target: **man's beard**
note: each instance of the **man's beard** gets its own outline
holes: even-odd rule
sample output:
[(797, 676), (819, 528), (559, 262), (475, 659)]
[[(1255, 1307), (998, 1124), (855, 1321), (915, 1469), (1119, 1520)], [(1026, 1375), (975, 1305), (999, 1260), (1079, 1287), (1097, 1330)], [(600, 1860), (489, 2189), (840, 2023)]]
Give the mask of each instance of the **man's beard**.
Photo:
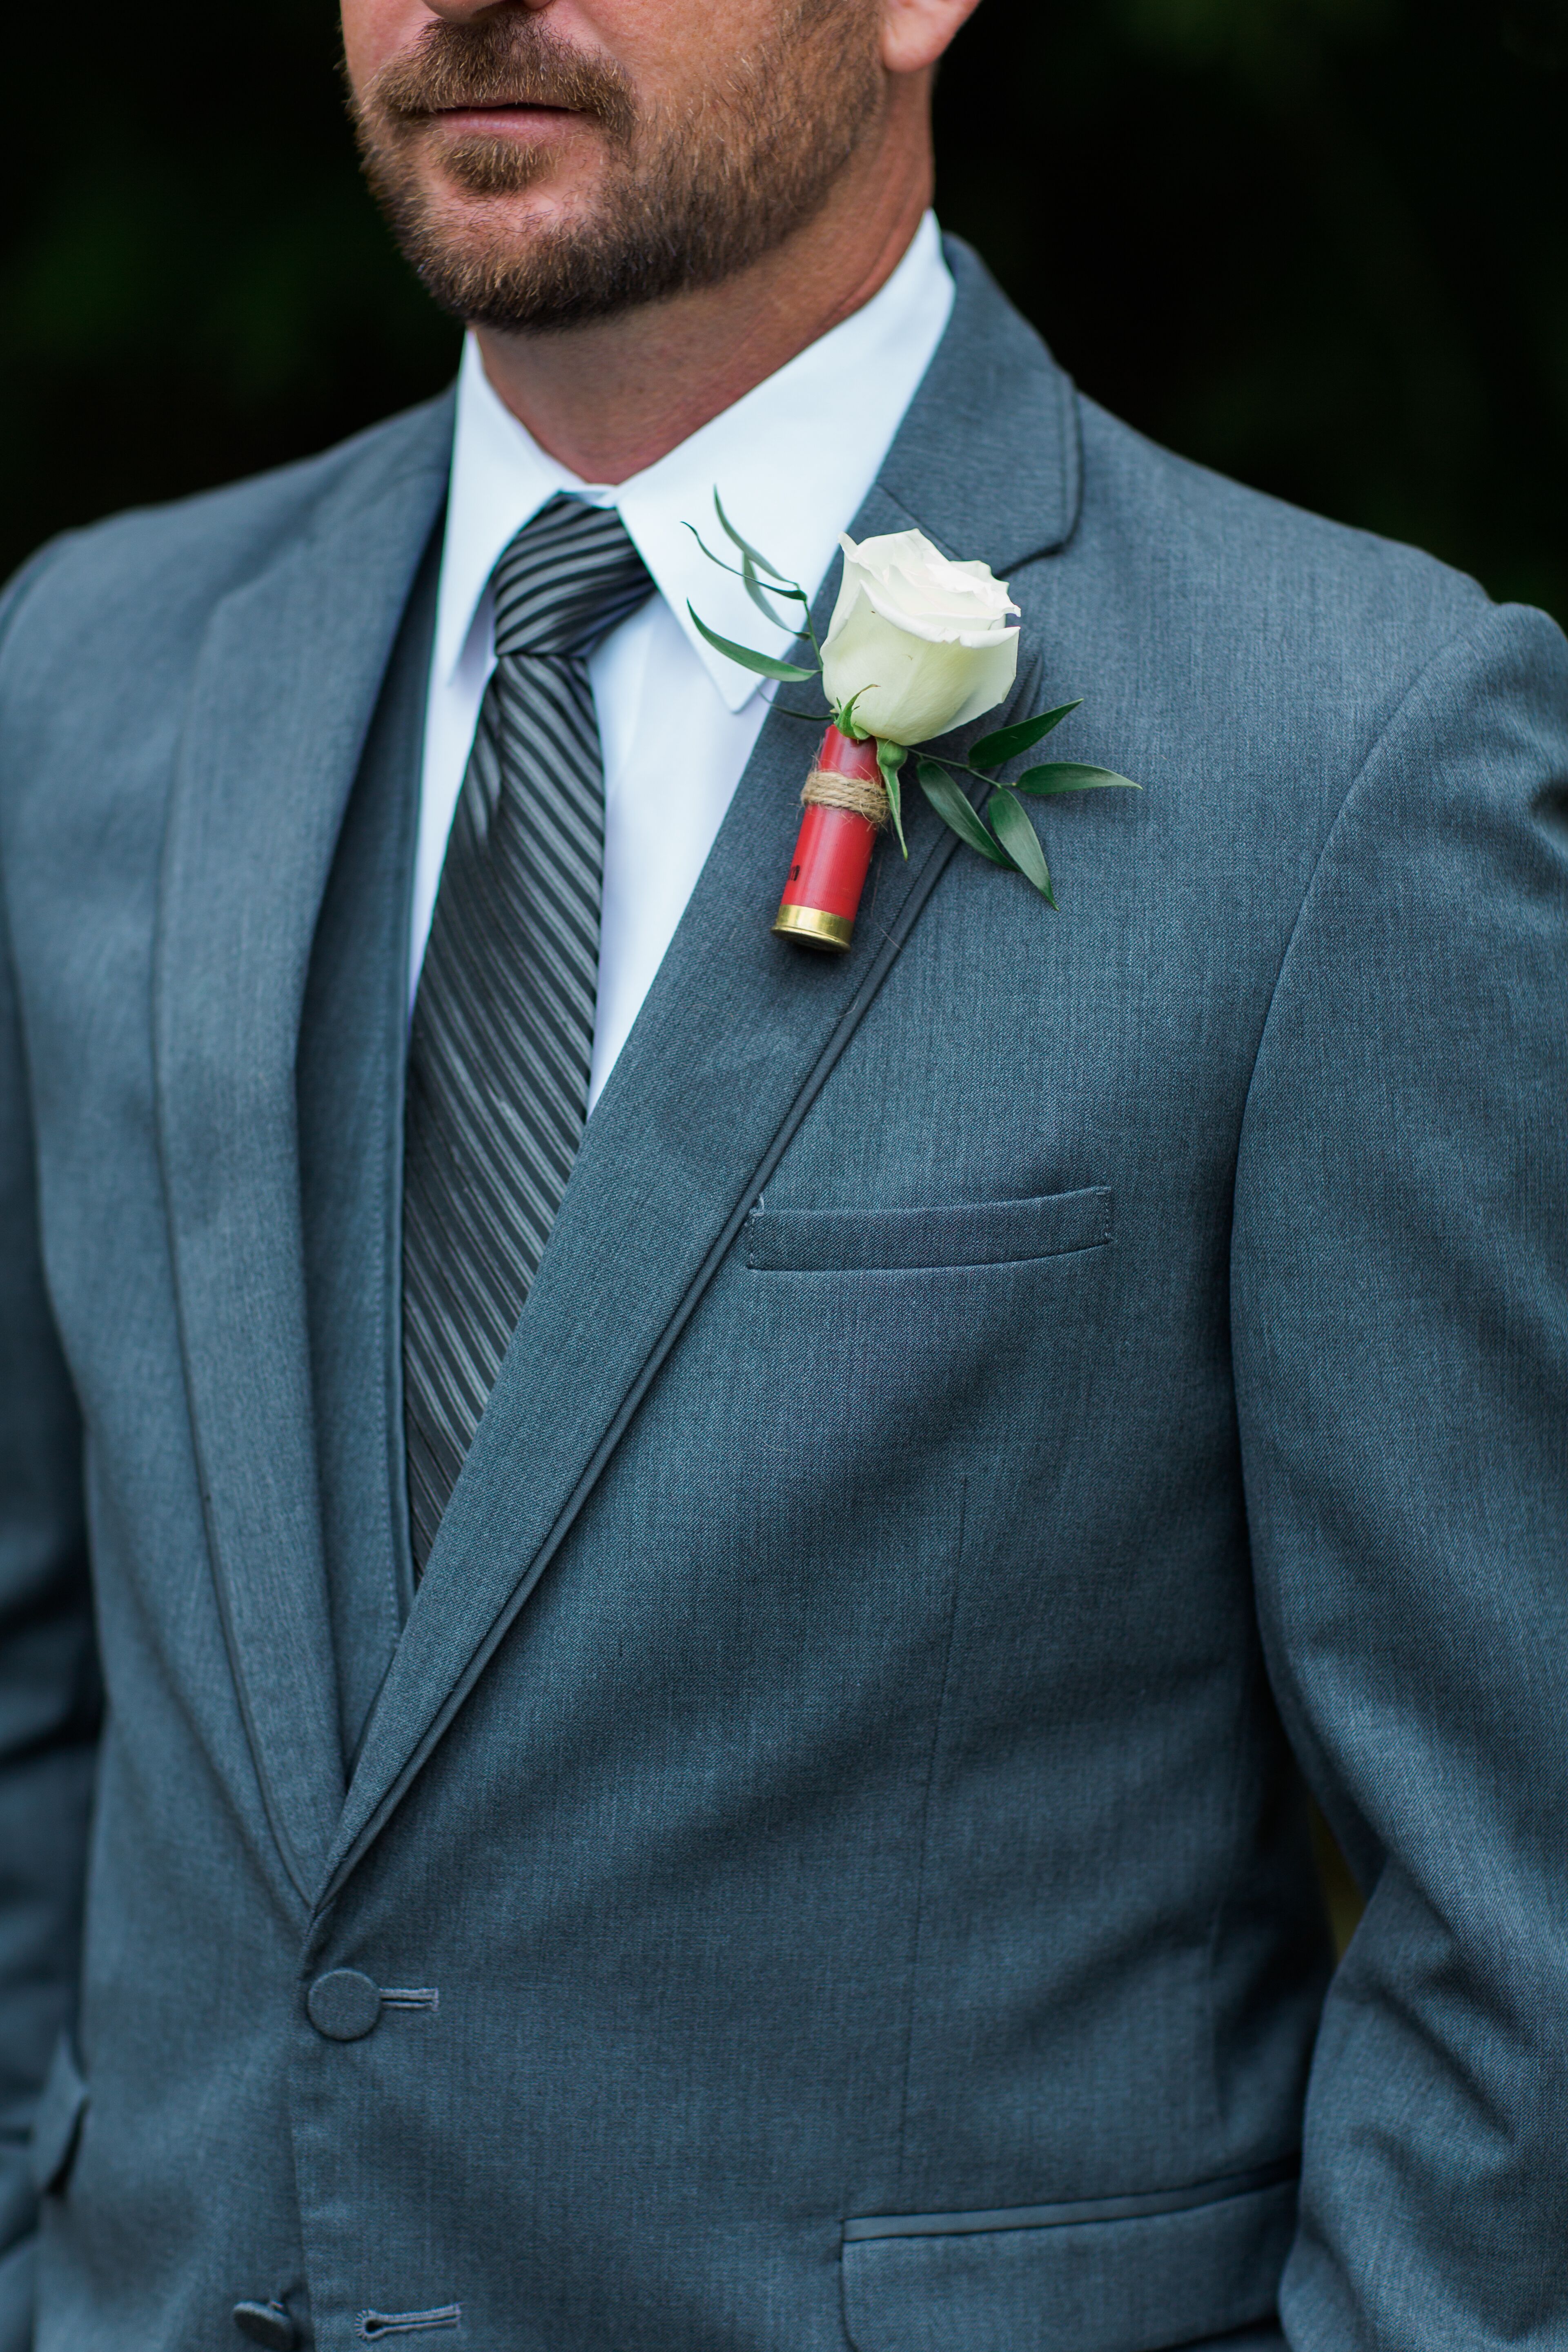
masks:
[[(570, 47), (532, 14), (510, 10), (468, 23), (435, 22), (412, 51), (384, 68), (351, 107), (366, 175), (404, 252), (436, 300), (465, 321), (505, 332), (563, 329), (724, 280), (773, 251), (819, 212), (880, 102), (875, 11), (860, 0), (790, 0), (763, 47), (736, 56), (678, 112), (642, 112), (620, 68)], [(593, 198), (563, 219), (509, 229), (501, 201), (549, 179), (556, 160), (552, 148), (479, 134), (440, 141), (437, 173), (422, 173), (420, 156), (437, 144), (428, 118), (439, 110), (512, 104), (567, 107), (598, 123), (605, 162)]]

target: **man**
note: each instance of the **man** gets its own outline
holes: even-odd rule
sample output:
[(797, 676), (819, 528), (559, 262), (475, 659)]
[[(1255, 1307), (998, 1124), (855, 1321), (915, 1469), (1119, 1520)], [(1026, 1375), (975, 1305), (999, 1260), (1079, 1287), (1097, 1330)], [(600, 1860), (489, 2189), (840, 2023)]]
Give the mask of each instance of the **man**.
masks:
[[(1566, 2015), (1563, 950), (1568, 932), (1568, 665), (1558, 632), (1421, 557), (1289, 512), (1167, 457), (1080, 400), (972, 257), (930, 226), (929, 85), (970, 0), (346, 0), (346, 62), (370, 176), (426, 284), (474, 327), (457, 394), (303, 467), (49, 547), (11, 587), (0, 642), (4, 1856), (5, 2346), (54, 2352), (440, 2340), (542, 2352), (1137, 2352), (1222, 2340), (1235, 2352), (1564, 2343)], [(836, 540), (913, 529), (1009, 583), (1023, 632), (1013, 716), (1082, 696), (1058, 742), (1144, 787), (1037, 803), (1060, 910), (959, 844), (915, 792), (842, 959), (770, 935), (816, 736), (697, 631), (786, 646), (695, 544), (717, 486), (738, 529), (832, 606)], [(1314, 1790), (1370, 1895), (1333, 1986), (1303, 1816)]]

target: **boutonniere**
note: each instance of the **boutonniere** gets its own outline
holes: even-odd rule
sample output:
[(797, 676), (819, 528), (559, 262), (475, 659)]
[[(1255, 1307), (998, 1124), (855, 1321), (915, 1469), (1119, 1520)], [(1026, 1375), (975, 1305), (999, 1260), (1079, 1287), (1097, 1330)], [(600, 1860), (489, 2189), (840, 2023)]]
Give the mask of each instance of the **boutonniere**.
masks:
[[(792, 685), (820, 678), (830, 719), (801, 795), (805, 812), (773, 930), (806, 945), (838, 952), (848, 948), (875, 839), (889, 823), (907, 858), (901, 804), (902, 774), (912, 751), (918, 785), (939, 816), (963, 843), (999, 868), (1021, 875), (1053, 908), (1057, 903), (1041, 843), (1021, 796), (1043, 797), (1110, 786), (1140, 789), (1129, 779), (1101, 767), (1052, 761), (1006, 779), (999, 772), (1034, 749), (1081, 705), (1081, 697), (986, 735), (962, 759), (921, 750), (933, 740), (982, 717), (1005, 700), (1016, 676), (1018, 608), (984, 562), (954, 562), (916, 530), (856, 542), (843, 535), (844, 576), (826, 639), (817, 643), (805, 590), (780, 572), (731, 526), (716, 489), (716, 517), (740, 563), (716, 556), (689, 524), (705, 556), (742, 579), (753, 604), (775, 625), (796, 625), (807, 637), (816, 660), (811, 667), (777, 660), (719, 635), (688, 604), (691, 618), (706, 641), (729, 658), (763, 677)], [(958, 780), (963, 775), (989, 787), (983, 816)], [(799, 617), (784, 622), (779, 604), (796, 606)]]

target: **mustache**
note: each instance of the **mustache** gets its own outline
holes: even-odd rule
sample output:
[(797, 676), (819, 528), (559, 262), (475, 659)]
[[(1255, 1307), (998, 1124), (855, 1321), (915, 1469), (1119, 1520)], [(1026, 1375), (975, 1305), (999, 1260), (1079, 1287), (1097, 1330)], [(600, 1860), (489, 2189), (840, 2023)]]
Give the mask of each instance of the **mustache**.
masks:
[(432, 115), (467, 108), (542, 107), (588, 114), (622, 142), (629, 139), (636, 122), (636, 108), (628, 78), (611, 61), (584, 55), (552, 33), (533, 15), (511, 14), (468, 23), (435, 22), (406, 54), (390, 61), (371, 82), (364, 104), (395, 130), (407, 132), (421, 127)]

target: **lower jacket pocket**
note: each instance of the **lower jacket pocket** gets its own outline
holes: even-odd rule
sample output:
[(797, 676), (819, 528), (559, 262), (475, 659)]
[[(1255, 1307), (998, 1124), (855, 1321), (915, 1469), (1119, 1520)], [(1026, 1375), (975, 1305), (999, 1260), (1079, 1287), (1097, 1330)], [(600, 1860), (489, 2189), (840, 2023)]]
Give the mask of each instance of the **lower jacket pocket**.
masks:
[(1157, 2352), (1248, 2326), (1271, 2315), (1295, 2223), (1294, 2165), (1165, 2194), (977, 2213), (862, 2217), (846, 2223), (842, 2256), (846, 2327), (856, 2352)]
[(41, 2195), (59, 2187), (70, 2164), (89, 2095), (76, 2061), (70, 2033), (60, 2032), (36, 2111), (28, 2156), (33, 2185)]

